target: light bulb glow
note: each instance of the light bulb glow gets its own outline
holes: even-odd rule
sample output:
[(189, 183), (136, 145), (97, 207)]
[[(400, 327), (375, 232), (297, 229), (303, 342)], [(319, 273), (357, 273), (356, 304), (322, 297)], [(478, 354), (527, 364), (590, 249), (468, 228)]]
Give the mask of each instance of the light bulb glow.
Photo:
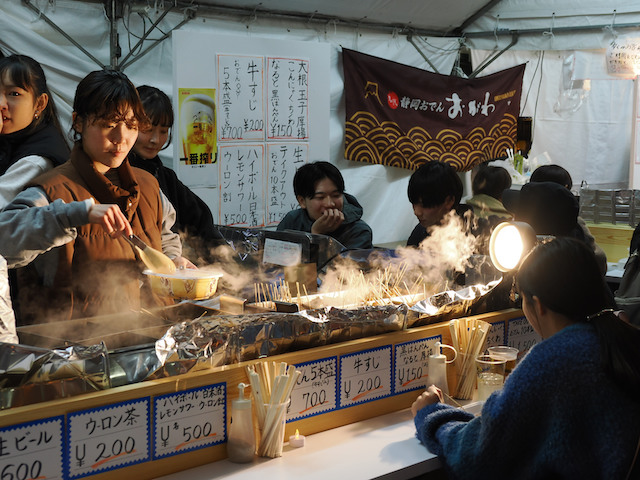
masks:
[(500, 265), (507, 270), (511, 270), (517, 266), (523, 254), (523, 242), (520, 233), (516, 227), (512, 225), (508, 225), (500, 230), (495, 240), (495, 255)]

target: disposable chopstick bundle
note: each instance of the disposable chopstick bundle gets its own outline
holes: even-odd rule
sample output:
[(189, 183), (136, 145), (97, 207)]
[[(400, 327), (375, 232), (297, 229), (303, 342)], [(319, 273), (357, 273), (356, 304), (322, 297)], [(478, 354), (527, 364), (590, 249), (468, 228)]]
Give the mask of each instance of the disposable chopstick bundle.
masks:
[(258, 455), (262, 456), (275, 457), (281, 455), (283, 438), (283, 420), (291, 393), (301, 372), (296, 370), (294, 366), (289, 366), (284, 362), (261, 362), (254, 365), (247, 366), (246, 369), (256, 409), (256, 415), (261, 433), (261, 438), (258, 448)]
[(455, 397), (463, 399), (471, 399), (475, 385), (476, 378), (475, 365), (475, 359), (483, 349), (485, 344), (488, 331), (490, 327), (490, 323), (475, 319), (456, 319), (449, 322), (449, 328), (454, 348), (458, 351), (458, 355), (455, 361), (456, 370), (458, 375), (458, 382)]

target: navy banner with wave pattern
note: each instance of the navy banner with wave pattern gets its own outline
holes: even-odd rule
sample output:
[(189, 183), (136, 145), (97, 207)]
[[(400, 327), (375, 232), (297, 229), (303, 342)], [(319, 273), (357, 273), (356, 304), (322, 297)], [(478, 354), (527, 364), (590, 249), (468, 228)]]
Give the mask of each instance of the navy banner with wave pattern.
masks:
[(450, 163), (459, 171), (465, 171), (482, 162), (506, 156), (506, 149), (515, 147), (523, 77), (525, 64), (479, 78), (469, 79), (437, 74), (343, 48), (346, 109), (345, 136), (345, 157), (350, 160), (414, 169), (429, 161), (438, 160)]

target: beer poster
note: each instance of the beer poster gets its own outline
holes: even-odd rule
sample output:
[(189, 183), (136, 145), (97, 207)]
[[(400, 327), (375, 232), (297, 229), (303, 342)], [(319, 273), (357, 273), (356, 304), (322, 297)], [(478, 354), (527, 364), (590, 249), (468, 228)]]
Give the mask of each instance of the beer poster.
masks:
[(216, 112), (215, 89), (189, 88), (179, 88), (179, 116), (180, 138), (182, 150), (179, 162), (183, 165), (199, 165), (216, 163), (217, 154), (216, 141)]

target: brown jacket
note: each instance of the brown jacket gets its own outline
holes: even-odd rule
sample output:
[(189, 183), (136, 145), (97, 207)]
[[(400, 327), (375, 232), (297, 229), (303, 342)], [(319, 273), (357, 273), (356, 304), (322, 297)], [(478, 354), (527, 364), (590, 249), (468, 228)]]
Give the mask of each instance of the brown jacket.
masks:
[[(131, 246), (123, 238), (111, 238), (100, 225), (87, 224), (77, 228), (77, 239), (59, 248), (59, 259), (53, 288), (43, 289), (40, 285), (35, 292), (20, 281), (21, 315), (27, 323), (39, 323), (58, 319), (77, 318), (134, 310), (139, 310), (141, 306), (158, 305), (158, 299), (141, 298), (142, 265), (138, 262)], [(61, 199), (66, 203), (93, 198), (96, 203), (119, 205), (129, 221), (135, 234), (154, 248), (161, 250), (162, 210), (158, 183), (153, 176), (143, 170), (131, 167), (126, 160), (117, 170), (121, 186), (115, 185), (97, 171), (82, 149), (76, 145), (72, 151), (69, 161), (35, 179), (32, 184), (43, 188), (50, 201)], [(35, 319), (25, 311), (25, 307), (42, 306), (46, 300), (48, 306), (46, 314), (40, 309)], [(26, 289), (31, 300), (26, 302), (23, 296)]]

